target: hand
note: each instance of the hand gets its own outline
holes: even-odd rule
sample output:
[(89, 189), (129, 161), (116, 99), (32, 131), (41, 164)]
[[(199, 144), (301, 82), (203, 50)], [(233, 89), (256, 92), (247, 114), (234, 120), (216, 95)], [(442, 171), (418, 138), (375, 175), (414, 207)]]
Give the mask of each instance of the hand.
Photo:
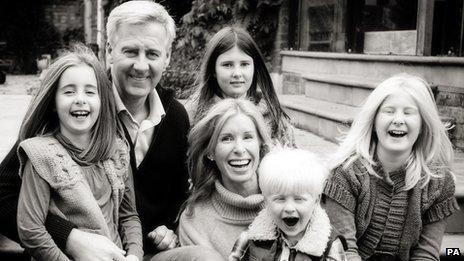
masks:
[(158, 250), (162, 251), (172, 249), (176, 247), (178, 241), (177, 236), (174, 232), (166, 227), (167, 226), (161, 225), (163, 226), (158, 226), (158, 227), (148, 234), (148, 238), (152, 241), (157, 248)]
[(125, 261), (139, 261), (138, 257), (134, 255), (128, 255), (127, 257), (126, 255)]
[(66, 252), (71, 255), (73, 259), (77, 261), (82, 260), (88, 261), (93, 260), (97, 261), (100, 260), (115, 260), (122, 261), (126, 260), (124, 254), (125, 256), (125, 251), (116, 246), (111, 240), (104, 236), (81, 231), (77, 229), (73, 229), (69, 235), (66, 245)]

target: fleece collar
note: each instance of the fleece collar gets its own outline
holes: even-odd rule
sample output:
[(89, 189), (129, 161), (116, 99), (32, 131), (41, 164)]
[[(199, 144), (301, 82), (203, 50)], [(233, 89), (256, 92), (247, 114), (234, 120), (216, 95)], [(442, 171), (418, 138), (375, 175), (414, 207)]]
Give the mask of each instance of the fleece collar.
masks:
[[(298, 251), (308, 255), (317, 256), (322, 256), (326, 248), (331, 232), (331, 228), (330, 221), (325, 211), (320, 206), (316, 206), (304, 235), (293, 248)], [(267, 208), (262, 210), (249, 227), (248, 233), (249, 239), (261, 241), (276, 240), (279, 235), (279, 230), (275, 224)]]

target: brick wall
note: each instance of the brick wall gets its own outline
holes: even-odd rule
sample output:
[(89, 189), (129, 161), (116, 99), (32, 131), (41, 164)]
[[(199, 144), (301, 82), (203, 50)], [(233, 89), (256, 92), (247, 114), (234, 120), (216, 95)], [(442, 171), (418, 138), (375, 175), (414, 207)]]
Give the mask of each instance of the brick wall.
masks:
[(442, 86), (438, 86), (437, 95), (436, 100), (440, 114), (452, 118), (455, 122), (455, 126), (450, 135), (454, 146), (458, 149), (464, 151), (464, 89), (462, 88)]

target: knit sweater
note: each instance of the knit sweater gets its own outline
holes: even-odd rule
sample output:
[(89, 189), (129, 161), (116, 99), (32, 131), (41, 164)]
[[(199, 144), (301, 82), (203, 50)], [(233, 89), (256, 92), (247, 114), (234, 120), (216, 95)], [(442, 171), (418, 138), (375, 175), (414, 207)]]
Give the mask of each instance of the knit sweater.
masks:
[[(68, 220), (82, 230), (106, 236), (118, 246), (125, 249), (128, 253), (142, 258), (141, 228), (135, 207), (135, 201), (129, 166), (129, 153), (127, 145), (120, 139), (117, 140), (115, 152), (109, 159), (89, 166), (82, 167), (74, 161), (63, 146), (52, 136), (42, 136), (25, 140), (19, 146), (19, 155), (22, 168), (29, 166), (26, 170), (21, 169), (19, 174), (24, 174), (23, 183), (21, 190), (18, 209), (18, 227), (19, 235), (24, 245), (37, 260), (63, 260), (68, 259), (51, 240), (44, 226), (45, 217), (49, 212)], [(106, 197), (104, 193), (91, 190), (101, 186), (89, 183), (90, 180), (95, 181), (86, 177), (84, 173), (107, 177), (101, 184), (103, 189), (107, 187), (110, 197)], [(105, 199), (109, 202), (97, 202), (93, 195), (99, 195), (100, 200)], [(117, 233), (119, 228), (122, 234)]]
[(180, 242), (182, 246), (191, 245), (200, 245), (212, 248), (216, 250), (226, 259), (227, 259), (231, 251), (236, 240), (239, 236), (241, 232), (245, 231), (264, 206), (263, 197), (260, 193), (246, 197), (236, 194), (223, 187), (219, 181), (215, 181), (215, 187), (216, 189), (211, 198), (195, 204), (193, 207), (193, 213), (191, 217), (184, 211), (181, 215), (179, 223), (179, 230), (178, 230)]
[[(403, 191), (404, 184), (405, 170), (396, 171), (386, 175), (379, 163), (373, 169), (381, 178), (370, 175), (360, 160), (356, 160), (346, 169), (342, 166), (337, 167), (331, 175), (324, 189), (324, 194), (337, 204), (328, 204), (327, 211), (335, 228), (342, 232), (349, 231), (344, 235), (347, 239), (351, 253), (357, 253), (364, 260), (375, 254), (381, 253), (392, 254), (403, 260), (409, 260), (418, 246), (420, 237), (424, 235), (426, 226), (437, 224), (459, 209), (454, 193), (455, 187), (452, 174), (439, 168), (432, 168), (433, 172), (442, 178), (432, 178), (424, 188), (421, 181), (408, 191)], [(427, 251), (432, 252), (434, 257), (438, 257), (438, 251), (431, 246)], [(348, 233), (352, 228), (356, 228), (355, 235)], [(348, 220), (353, 220), (355, 224), (349, 224)], [(349, 244), (356, 240), (356, 245)], [(439, 246), (440, 242), (432, 243)], [(441, 241), (441, 236), (436, 239)]]

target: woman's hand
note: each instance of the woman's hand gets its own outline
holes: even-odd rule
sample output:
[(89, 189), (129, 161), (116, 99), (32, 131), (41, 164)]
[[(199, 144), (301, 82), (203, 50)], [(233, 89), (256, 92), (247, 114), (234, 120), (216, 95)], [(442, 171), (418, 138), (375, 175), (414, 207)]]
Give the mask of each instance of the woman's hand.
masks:
[(161, 225), (163, 226), (159, 226), (154, 230), (148, 234), (148, 238), (152, 241), (157, 248), (158, 250), (162, 251), (172, 249), (176, 247), (178, 242), (178, 239), (176, 234), (171, 230), (166, 227), (167, 226)]

